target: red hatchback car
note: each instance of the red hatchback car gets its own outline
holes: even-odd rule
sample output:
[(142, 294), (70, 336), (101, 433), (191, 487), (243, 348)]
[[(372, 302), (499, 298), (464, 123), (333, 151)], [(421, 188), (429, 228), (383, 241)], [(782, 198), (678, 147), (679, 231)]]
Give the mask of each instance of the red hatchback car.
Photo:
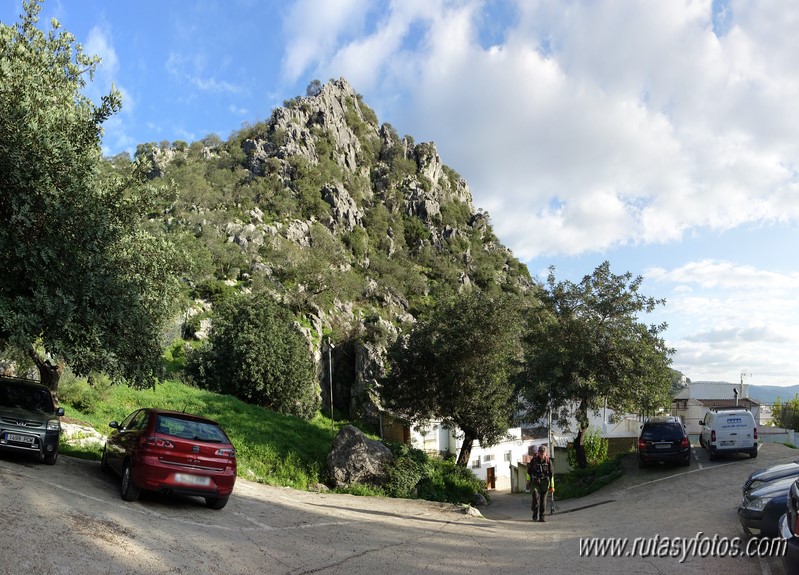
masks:
[(191, 414), (144, 407), (132, 413), (121, 423), (112, 420), (109, 425), (113, 430), (106, 440), (101, 461), (101, 470), (112, 470), (121, 476), (121, 497), (127, 501), (135, 501), (142, 490), (154, 491), (204, 497), (209, 508), (221, 509), (226, 505), (234, 487), (236, 476), (236, 451), (223, 429), (214, 421)]

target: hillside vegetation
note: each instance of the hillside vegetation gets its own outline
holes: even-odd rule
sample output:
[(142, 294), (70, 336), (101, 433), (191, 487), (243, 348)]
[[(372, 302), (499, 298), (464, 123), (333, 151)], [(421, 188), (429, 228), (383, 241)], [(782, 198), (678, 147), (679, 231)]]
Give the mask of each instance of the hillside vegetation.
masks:
[[(325, 488), (323, 484), (328, 483), (326, 460), (334, 434), (348, 421), (338, 420), (334, 422), (320, 413), (310, 420), (283, 414), (244, 402), (236, 398), (191, 387), (173, 380), (165, 381), (153, 389), (137, 389), (122, 385), (111, 385), (107, 378), (94, 378), (91, 383), (67, 373), (61, 387), (67, 420), (89, 425), (104, 434), (110, 431), (109, 422), (122, 420), (135, 409), (146, 406), (190, 412), (214, 419), (223, 426), (237, 450), (238, 475), (252, 481), (304, 490)], [(389, 481), (383, 486), (354, 485), (340, 491), (356, 494), (416, 498), (457, 503), (471, 503), (474, 493), (485, 492), (485, 485), (474, 477), (470, 471), (456, 467), (453, 460), (432, 459), (423, 453), (405, 446), (391, 445), (396, 457), (389, 469)], [(73, 447), (62, 436), (61, 453), (100, 461), (102, 446)]]

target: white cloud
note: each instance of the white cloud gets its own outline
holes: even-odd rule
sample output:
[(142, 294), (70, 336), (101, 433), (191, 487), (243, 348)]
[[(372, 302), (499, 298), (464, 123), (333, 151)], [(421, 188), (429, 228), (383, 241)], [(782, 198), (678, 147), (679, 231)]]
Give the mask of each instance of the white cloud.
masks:
[(204, 58), (198, 54), (191, 57), (177, 52), (171, 52), (165, 63), (166, 71), (179, 82), (186, 82), (203, 92), (237, 94), (244, 91), (242, 87), (234, 83), (220, 79), (206, 71), (207, 66)]
[(295, 81), (311, 66), (316, 66), (320, 61), (325, 62), (331, 53), (335, 53), (339, 36), (360, 31), (365, 21), (368, 5), (367, 0), (340, 0), (336, 2), (330, 2), (326, 0), (300, 0), (293, 4), (283, 22), (284, 31), (289, 39), (285, 52), (283, 64), (283, 74), (290, 81)]
[[(791, 24), (799, 15), (799, 8), (782, 3), (730, 4), (722, 37), (714, 35), (711, 1), (649, 4), (634, 2), (574, 2), (565, 10), (561, 1), (518, 2), (519, 18), (504, 30), (504, 43), (485, 48), (479, 44), (480, 2), (395, 2), (374, 27), (349, 40), (345, 33), (363, 28), (365, 12), (359, 2), (348, 2), (342, 11), (355, 21), (347, 25), (340, 16), (323, 32), (315, 25), (328, 15), (323, 11), (309, 23), (296, 17), (309, 3), (295, 4), (293, 30), (308, 26), (293, 42), (286, 61), (295, 76), (315, 64), (332, 76), (346, 76), (376, 109), (392, 111), (391, 121), (400, 132), (435, 141), (444, 161), (464, 174), (479, 206), (487, 208), (501, 238), (523, 259), (604, 249), (612, 246), (675, 241), (694, 228), (725, 230), (750, 222), (799, 220), (799, 202), (789, 200), (797, 191), (799, 155), (799, 79), (794, 58), (799, 42)], [(409, 101), (404, 114), (391, 105), (398, 92)], [(559, 210), (541, 210), (554, 200)]]
[(799, 369), (799, 359), (794, 352), (799, 345), (799, 302), (795, 296), (799, 287), (799, 273), (783, 273), (717, 260), (692, 261), (670, 270), (659, 267), (648, 268), (645, 273), (646, 281), (663, 288), (671, 288), (665, 308), (657, 312), (658, 321), (667, 320), (670, 326), (669, 333), (677, 334), (667, 343), (675, 348), (674, 367), (694, 380), (703, 379), (736, 381), (742, 369), (751, 372), (753, 384), (793, 384)]

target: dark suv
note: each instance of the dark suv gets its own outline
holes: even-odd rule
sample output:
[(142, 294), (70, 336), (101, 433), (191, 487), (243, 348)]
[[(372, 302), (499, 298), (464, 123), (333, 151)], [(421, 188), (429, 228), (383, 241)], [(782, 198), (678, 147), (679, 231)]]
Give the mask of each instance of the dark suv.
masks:
[(61, 427), (59, 417), (64, 415), (63, 407), (55, 408), (49, 389), (38, 382), (21, 378), (0, 377), (0, 449), (4, 449), (35, 454), (44, 462), (51, 465), (56, 464)]
[(642, 426), (637, 445), (639, 467), (644, 467), (649, 464), (656, 463), (678, 463), (685, 466), (690, 466), (691, 450), (691, 445), (684, 426), (678, 417), (671, 416), (650, 417)]

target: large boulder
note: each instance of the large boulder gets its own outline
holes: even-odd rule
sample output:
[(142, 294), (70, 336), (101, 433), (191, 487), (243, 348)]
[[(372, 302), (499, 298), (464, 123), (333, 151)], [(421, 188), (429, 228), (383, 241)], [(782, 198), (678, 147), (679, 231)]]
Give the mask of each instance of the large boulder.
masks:
[(388, 478), (386, 466), (393, 459), (393, 455), (387, 447), (378, 441), (367, 438), (361, 431), (350, 425), (345, 425), (335, 437), (327, 461), (329, 475), (335, 487), (346, 487), (353, 484), (361, 483), (380, 485), (386, 482)]

